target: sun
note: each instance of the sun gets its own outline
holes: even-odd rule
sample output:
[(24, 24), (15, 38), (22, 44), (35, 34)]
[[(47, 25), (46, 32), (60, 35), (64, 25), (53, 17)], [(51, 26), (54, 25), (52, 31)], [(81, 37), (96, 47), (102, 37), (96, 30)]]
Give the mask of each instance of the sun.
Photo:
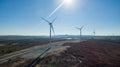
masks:
[(73, 5), (73, 0), (64, 0), (65, 4), (68, 5)]

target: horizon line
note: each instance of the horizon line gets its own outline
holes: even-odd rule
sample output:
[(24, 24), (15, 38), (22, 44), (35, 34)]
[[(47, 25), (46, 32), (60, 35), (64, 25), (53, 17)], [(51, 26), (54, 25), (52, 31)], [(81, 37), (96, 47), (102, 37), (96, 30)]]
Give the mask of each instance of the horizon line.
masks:
[[(48, 35), (0, 35), (1, 36), (50, 36)], [(78, 36), (80, 35), (70, 34), (62, 34), (58, 35), (54, 35), (57, 36), (65, 35), (68, 36)], [(120, 35), (95, 35), (98, 36), (120, 36)], [(84, 36), (95, 36), (93, 35), (81, 35)]]

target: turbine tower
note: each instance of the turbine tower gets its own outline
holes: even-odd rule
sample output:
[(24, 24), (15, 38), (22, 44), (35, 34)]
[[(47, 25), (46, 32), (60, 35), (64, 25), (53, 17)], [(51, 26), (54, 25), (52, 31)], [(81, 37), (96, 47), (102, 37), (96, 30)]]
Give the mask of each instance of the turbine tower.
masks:
[(82, 36), (82, 30), (84, 26), (83, 26), (79, 28), (77, 26), (76, 30), (77, 28), (80, 32), (80, 40)]
[(93, 38), (95, 38), (96, 33), (94, 29), (93, 34)]
[(55, 22), (56, 18), (52, 20), (54, 21), (51, 22), (49, 21), (44, 18), (40, 18), (42, 19), (48, 23), (50, 27), (50, 36), (49, 43), (51, 46), (52, 38), (52, 30), (55, 37), (55, 34), (54, 29), (52, 24)]

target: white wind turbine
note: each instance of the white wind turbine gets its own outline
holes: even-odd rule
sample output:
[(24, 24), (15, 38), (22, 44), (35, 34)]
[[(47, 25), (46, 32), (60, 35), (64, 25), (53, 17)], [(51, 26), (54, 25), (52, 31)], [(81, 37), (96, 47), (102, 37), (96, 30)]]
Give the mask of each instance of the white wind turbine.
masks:
[(80, 40), (82, 36), (82, 30), (84, 26), (81, 27), (79, 28), (80, 27), (75, 28), (78, 29), (80, 32)]
[(93, 34), (93, 38), (95, 38), (96, 32), (94, 29)]
[(52, 38), (52, 30), (54, 35), (55, 35), (54, 29), (52, 23), (55, 22), (56, 18), (51, 22), (45, 19), (46, 18), (40, 18), (42, 19), (48, 23), (50, 27), (50, 36), (49, 43), (51, 46)]

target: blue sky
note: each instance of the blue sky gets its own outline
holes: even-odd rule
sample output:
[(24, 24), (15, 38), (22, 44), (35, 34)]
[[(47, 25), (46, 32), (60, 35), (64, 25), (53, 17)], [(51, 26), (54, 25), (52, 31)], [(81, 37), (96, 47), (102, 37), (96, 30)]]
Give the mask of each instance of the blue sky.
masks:
[[(96, 35), (120, 35), (120, 0), (74, 0), (74, 4), (69, 6), (65, 4), (59, 9), (49, 18), (47, 19), (50, 21), (56, 17), (57, 17), (57, 20), (53, 23), (55, 30), (56, 35), (65, 35), (63, 34), (77, 35), (79, 34), (79, 30), (75, 29), (75, 27), (80, 27), (84, 25), (83, 32), (84, 35), (91, 35), (94, 29), (96, 31)], [(40, 18), (42, 17), (46, 18), (53, 10), (61, 4), (63, 0), (0, 0), (0, 35), (49, 35), (49, 25)]]

